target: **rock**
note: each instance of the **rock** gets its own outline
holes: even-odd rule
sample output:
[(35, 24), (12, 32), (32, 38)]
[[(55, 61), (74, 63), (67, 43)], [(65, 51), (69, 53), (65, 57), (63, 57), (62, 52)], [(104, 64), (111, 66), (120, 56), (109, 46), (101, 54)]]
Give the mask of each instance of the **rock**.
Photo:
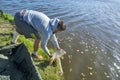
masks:
[(0, 66), (0, 80), (42, 80), (41, 76), (38, 72), (34, 64), (29, 52), (28, 51), (28, 50), (24, 44), (19, 44), (21, 45), (12, 46), (12, 47), (11, 49), (11, 45), (10, 45), (0, 48), (0, 64), (3, 64), (1, 65)]

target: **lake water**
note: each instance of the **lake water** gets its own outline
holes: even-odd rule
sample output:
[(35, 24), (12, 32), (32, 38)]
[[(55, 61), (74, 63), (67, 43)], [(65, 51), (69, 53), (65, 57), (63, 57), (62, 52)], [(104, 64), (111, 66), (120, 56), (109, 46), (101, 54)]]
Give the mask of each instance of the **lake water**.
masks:
[(64, 76), (65, 80), (120, 80), (120, 1), (118, 0), (0, 0), (0, 9), (4, 10), (5, 12), (10, 13), (14, 15), (15, 12), (20, 10), (23, 9), (31, 9), (43, 12), (49, 16), (51, 18), (55, 18), (55, 17), (59, 18), (63, 20), (67, 26), (67, 30), (64, 32), (57, 34), (57, 35), (61, 48), (63, 48), (67, 53), (62, 61)]

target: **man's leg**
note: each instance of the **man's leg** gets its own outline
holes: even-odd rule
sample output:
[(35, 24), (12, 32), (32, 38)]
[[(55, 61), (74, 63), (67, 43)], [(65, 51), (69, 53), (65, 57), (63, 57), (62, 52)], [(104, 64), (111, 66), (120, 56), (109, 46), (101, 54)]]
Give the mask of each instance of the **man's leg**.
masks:
[(10, 43), (14, 44), (17, 43), (17, 39), (19, 38), (19, 33), (15, 31), (14, 30), (13, 35), (12, 42)]
[(37, 53), (40, 43), (40, 39), (36, 39), (34, 43), (34, 53), (33, 54), (37, 55)]
[(34, 43), (34, 51), (32, 55), (32, 56), (36, 58), (40, 59), (44, 58), (42, 56), (37, 54), (37, 52), (39, 48), (40, 42), (41, 42), (40, 39), (36, 39)]

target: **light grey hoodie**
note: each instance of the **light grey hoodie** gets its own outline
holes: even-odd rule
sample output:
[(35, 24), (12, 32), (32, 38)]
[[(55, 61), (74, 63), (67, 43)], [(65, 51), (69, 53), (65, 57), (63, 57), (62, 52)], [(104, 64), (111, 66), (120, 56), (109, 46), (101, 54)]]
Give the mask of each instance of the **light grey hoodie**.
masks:
[(41, 40), (41, 46), (44, 51), (45, 51), (48, 55), (49, 51), (47, 47), (47, 44), (50, 38), (52, 38), (52, 41), (55, 47), (58, 48), (59, 48), (59, 45), (56, 37), (55, 34), (52, 33), (56, 30), (59, 20), (60, 19), (54, 18), (56, 19), (51, 19), (47, 16), (41, 12), (30, 10), (26, 10), (26, 11), (23, 17), (24, 21), (25, 21), (29, 24), (33, 26), (33, 28), (39, 32), (40, 32)]

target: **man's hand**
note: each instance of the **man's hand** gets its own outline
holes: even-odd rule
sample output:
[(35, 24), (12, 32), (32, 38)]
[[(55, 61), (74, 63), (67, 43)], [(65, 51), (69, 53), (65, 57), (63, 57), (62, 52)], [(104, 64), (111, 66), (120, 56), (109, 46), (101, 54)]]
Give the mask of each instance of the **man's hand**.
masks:
[(53, 55), (49, 53), (48, 55), (51, 59), (52, 56)]
[(62, 48), (57, 48), (57, 50), (60, 50)]

